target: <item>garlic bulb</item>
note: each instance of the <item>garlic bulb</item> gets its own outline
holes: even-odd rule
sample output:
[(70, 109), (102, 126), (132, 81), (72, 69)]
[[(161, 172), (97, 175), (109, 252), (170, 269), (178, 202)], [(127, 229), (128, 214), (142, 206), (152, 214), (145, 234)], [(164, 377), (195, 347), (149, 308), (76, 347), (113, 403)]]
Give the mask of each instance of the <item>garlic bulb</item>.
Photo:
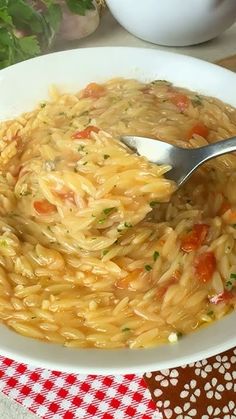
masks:
[(94, 6), (95, 8), (91, 10), (87, 10), (85, 16), (78, 15), (74, 14), (69, 10), (64, 1), (59, 0), (59, 4), (61, 5), (62, 9), (63, 16), (62, 17), (62, 21), (60, 29), (58, 36), (59, 39), (69, 41), (80, 39), (85, 37), (89, 35), (94, 32), (97, 28), (99, 24), (100, 19), (98, 10), (96, 2), (94, 0)]

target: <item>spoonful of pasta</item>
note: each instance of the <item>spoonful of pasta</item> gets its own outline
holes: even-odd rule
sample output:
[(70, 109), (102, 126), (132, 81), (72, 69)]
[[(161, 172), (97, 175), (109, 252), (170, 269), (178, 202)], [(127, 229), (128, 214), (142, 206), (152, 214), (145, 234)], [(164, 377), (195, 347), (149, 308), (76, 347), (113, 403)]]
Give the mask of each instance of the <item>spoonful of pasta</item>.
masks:
[(186, 181), (199, 166), (211, 159), (231, 152), (236, 151), (236, 137), (235, 137), (205, 146), (193, 149), (187, 149), (178, 147), (159, 140), (145, 137), (133, 136), (122, 136), (121, 141), (140, 156), (145, 156), (151, 163), (170, 165), (172, 168), (167, 174), (168, 179), (173, 180), (179, 188)]

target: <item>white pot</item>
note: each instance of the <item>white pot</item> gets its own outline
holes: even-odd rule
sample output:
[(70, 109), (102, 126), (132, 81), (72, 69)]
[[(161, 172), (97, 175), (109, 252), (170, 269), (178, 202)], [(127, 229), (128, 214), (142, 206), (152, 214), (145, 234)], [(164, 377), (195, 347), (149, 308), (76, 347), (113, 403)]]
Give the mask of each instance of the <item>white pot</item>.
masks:
[(161, 45), (172, 46), (183, 46), (201, 43), (216, 37), (232, 25), (236, 20), (236, 0), (107, 0), (107, 4), (112, 14), (123, 27), (136, 36), (144, 40)]

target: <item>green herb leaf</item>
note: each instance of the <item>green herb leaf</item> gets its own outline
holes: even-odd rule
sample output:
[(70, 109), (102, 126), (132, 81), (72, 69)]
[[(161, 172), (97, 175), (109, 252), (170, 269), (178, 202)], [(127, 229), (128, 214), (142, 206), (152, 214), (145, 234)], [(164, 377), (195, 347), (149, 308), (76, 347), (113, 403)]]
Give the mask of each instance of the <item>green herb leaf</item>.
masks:
[(102, 251), (102, 255), (104, 256), (110, 251), (107, 249), (105, 249)]
[(153, 260), (156, 261), (160, 255), (158, 251), (154, 251), (153, 256)]
[(236, 273), (231, 273), (230, 278), (231, 279), (236, 279)]
[(30, 56), (30, 57), (38, 55), (41, 51), (38, 41), (35, 36), (27, 36), (29, 37), (24, 37), (19, 39), (18, 42), (18, 46), (19, 46), (21, 50), (21, 54), (25, 56), (23, 57), (27, 57)]
[(13, 26), (13, 24), (11, 16), (9, 14), (7, 7), (7, 1), (3, 1), (5, 0), (1, 1), (0, 2), (0, 24), (2, 25), (4, 23), (10, 26)]
[(49, 48), (60, 26), (62, 15), (61, 10), (61, 6), (57, 4), (57, 0), (42, 0), (41, 3), (25, 0), (0, 0), (0, 68), (2, 68), (38, 55), (44, 50)]
[(62, 11), (60, 5), (56, 4), (55, 4), (52, 2), (47, 2), (48, 4), (48, 8), (44, 16), (47, 23), (50, 28), (51, 32), (51, 36), (53, 37), (55, 33), (57, 33), (59, 30), (62, 18)]
[(207, 312), (207, 315), (211, 317), (215, 314), (214, 313), (213, 310), (211, 310)]
[(129, 332), (131, 329), (127, 327), (126, 327), (122, 329), (122, 332)]
[(104, 158), (105, 160), (111, 157), (109, 156), (111, 155), (106, 154), (105, 153)]
[(66, 3), (68, 7), (71, 12), (80, 15), (85, 15), (87, 10), (91, 10), (95, 8), (93, 2), (93, 0), (66, 0)]
[(149, 272), (150, 271), (152, 270), (152, 266), (147, 264), (146, 266), (145, 264), (145, 270)]

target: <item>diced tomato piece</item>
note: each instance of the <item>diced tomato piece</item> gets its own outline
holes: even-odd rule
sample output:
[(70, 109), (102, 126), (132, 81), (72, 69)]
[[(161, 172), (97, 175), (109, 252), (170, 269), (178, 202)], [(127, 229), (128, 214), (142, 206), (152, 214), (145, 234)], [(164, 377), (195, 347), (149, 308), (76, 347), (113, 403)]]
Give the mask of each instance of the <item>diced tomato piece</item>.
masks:
[(169, 281), (168, 282), (165, 286), (158, 288), (156, 295), (156, 298), (159, 299), (163, 298), (165, 294), (169, 288), (171, 286), (175, 284), (179, 281), (181, 274), (179, 270), (177, 270), (172, 273), (172, 274)]
[(223, 216), (225, 212), (228, 211), (225, 217), (224, 217), (226, 222), (232, 224), (234, 224), (236, 221), (236, 211), (231, 209), (226, 209), (226, 211), (222, 214)]
[(214, 304), (218, 304), (222, 302), (227, 302), (231, 301), (234, 297), (235, 295), (230, 291), (225, 291), (221, 293), (209, 298), (210, 303)]
[(72, 138), (75, 139), (85, 139), (89, 138), (92, 132), (98, 133), (101, 130), (98, 127), (94, 126), (88, 126), (88, 127), (81, 131), (78, 131), (73, 134)]
[(86, 86), (82, 93), (82, 98), (99, 98), (105, 95), (106, 91), (106, 90), (102, 85), (92, 82)]
[(170, 99), (173, 104), (177, 106), (180, 111), (180, 112), (184, 112), (188, 107), (190, 103), (190, 101), (188, 97), (184, 94), (180, 93), (178, 93), (177, 92), (172, 94), (171, 95)]
[(143, 271), (143, 270), (138, 268), (136, 269), (128, 274), (128, 275), (118, 281), (117, 280), (116, 286), (117, 288), (122, 289), (129, 289), (130, 285), (131, 282), (136, 280)]
[(196, 250), (202, 245), (205, 240), (209, 230), (209, 226), (206, 224), (195, 224), (193, 227), (192, 231), (187, 234), (182, 238), (181, 245), (181, 250), (182, 250), (187, 253), (192, 252), (190, 251)]
[(39, 201), (35, 201), (33, 204), (35, 211), (39, 214), (48, 215), (53, 213), (57, 210), (56, 206), (50, 203), (49, 201), (45, 200), (41, 200)]
[(63, 190), (63, 189), (59, 191), (54, 191), (54, 194), (58, 196), (58, 197), (64, 201), (68, 200), (69, 201), (74, 204), (75, 204), (75, 199), (74, 192), (71, 190)]
[(219, 212), (218, 210), (218, 215), (222, 215), (231, 208), (231, 206), (229, 202), (227, 201), (223, 201), (222, 205), (221, 206)]
[(200, 281), (205, 283), (206, 282), (210, 281), (215, 271), (216, 267), (216, 260), (215, 256), (213, 252), (207, 252), (200, 255), (199, 255), (195, 263), (195, 266), (197, 277)]
[(177, 268), (172, 274), (170, 278), (170, 285), (171, 285), (176, 282), (179, 281), (180, 277), (181, 277), (181, 273)]
[(187, 138), (190, 139), (192, 138), (194, 134), (196, 134), (206, 139), (207, 138), (209, 134), (209, 130), (203, 123), (199, 122), (192, 127), (188, 133)]

